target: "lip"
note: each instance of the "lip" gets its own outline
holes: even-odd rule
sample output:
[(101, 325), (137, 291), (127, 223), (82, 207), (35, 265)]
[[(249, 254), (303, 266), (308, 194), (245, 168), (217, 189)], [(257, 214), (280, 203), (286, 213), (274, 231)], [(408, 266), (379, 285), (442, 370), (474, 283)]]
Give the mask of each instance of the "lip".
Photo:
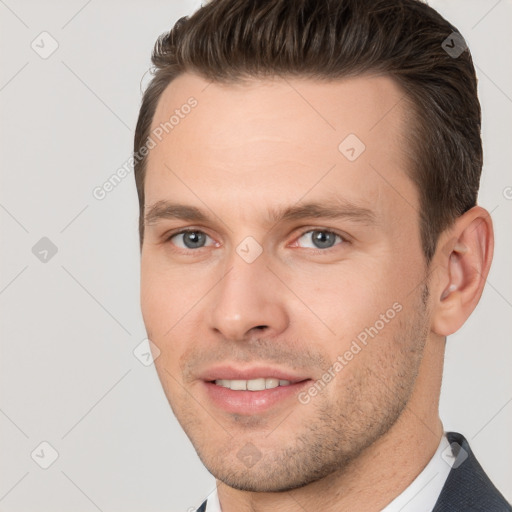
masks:
[[(276, 407), (285, 405), (293, 400), (297, 401), (297, 394), (312, 382), (311, 378), (297, 375), (285, 370), (268, 366), (252, 367), (243, 369), (226, 366), (218, 366), (209, 369), (201, 375), (203, 388), (207, 398), (215, 407), (229, 413), (244, 415), (257, 415)], [(249, 380), (263, 377), (290, 381), (290, 385), (257, 391), (237, 391), (215, 384), (215, 380), (225, 379), (230, 380)]]
[(253, 415), (260, 414), (272, 408), (282, 405), (287, 401), (294, 400), (298, 403), (297, 396), (302, 389), (310, 384), (311, 380), (309, 379), (285, 386), (279, 386), (275, 388), (258, 391), (235, 391), (225, 387), (217, 385), (213, 382), (203, 382), (206, 394), (209, 399), (216, 407), (221, 409), (226, 412), (243, 415)]
[(235, 368), (232, 366), (224, 365), (209, 368), (198, 377), (207, 382), (223, 379), (228, 380), (249, 380), (263, 377), (268, 378), (276, 378), (280, 380), (287, 380), (293, 384), (308, 379), (309, 377), (294, 374), (290, 372), (279, 368), (268, 366), (254, 366), (246, 368)]

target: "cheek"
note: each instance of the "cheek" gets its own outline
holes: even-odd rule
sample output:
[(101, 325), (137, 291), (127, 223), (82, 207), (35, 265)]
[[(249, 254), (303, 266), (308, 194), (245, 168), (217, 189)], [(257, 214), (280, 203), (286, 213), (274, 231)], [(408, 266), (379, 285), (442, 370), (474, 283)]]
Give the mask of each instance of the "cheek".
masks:
[(293, 313), (298, 330), (302, 336), (318, 343), (318, 350), (325, 354), (331, 364), (341, 360), (342, 369), (336, 381), (342, 386), (353, 378), (358, 379), (357, 374), (374, 358), (378, 359), (391, 351), (403, 314), (406, 284), (401, 282), (393, 265), (383, 265), (382, 261), (368, 261), (364, 263), (353, 263), (324, 269), (317, 268), (309, 273), (295, 272), (290, 287), (305, 304), (296, 303)]
[(181, 380), (178, 365), (179, 357), (186, 348), (179, 345), (184, 338), (183, 334), (183, 328), (186, 322), (180, 320), (185, 314), (183, 295), (179, 293), (180, 288), (171, 284), (164, 276), (143, 266), (141, 274), (141, 310), (148, 338), (159, 348), (159, 355), (154, 361), (155, 368), (168, 397), (175, 396), (179, 387), (176, 381)]
[(195, 276), (191, 277), (191, 272), (158, 266), (158, 258), (143, 258), (141, 269), (140, 298), (142, 314), (148, 337), (152, 341), (157, 345), (161, 352), (161, 356), (154, 362), (157, 367), (164, 367), (169, 370), (177, 365), (180, 357), (186, 350), (189, 344), (198, 334), (198, 329), (202, 329), (200, 302), (211, 286), (210, 282), (201, 277)]
[(161, 311), (166, 300), (166, 294), (164, 294), (164, 288), (151, 270), (149, 270), (149, 266), (143, 263), (141, 267), (140, 298), (142, 315), (149, 337), (152, 338), (155, 334), (161, 330), (158, 326), (158, 321), (162, 319)]
[(144, 320), (154, 326), (165, 324), (168, 330), (179, 316), (183, 315), (190, 306), (197, 283), (191, 283), (190, 276), (182, 269), (177, 269), (169, 266), (161, 256), (148, 254), (142, 256), (141, 269), (141, 307)]
[(367, 326), (368, 322), (373, 322), (393, 304), (391, 286), (385, 280), (390, 274), (389, 270), (382, 270), (382, 263), (373, 262), (370, 266), (348, 262), (336, 266), (317, 267), (308, 269), (295, 270), (288, 276), (290, 287), (303, 302), (299, 316), (304, 320), (311, 319), (311, 314), (303, 314), (306, 308), (325, 323), (337, 336), (352, 333)]

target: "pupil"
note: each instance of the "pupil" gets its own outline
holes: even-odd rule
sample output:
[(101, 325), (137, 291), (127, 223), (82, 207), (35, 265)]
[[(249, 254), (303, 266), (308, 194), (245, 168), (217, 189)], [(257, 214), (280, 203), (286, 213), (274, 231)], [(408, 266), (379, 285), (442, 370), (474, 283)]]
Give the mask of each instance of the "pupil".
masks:
[(192, 232), (189, 232), (185, 233), (184, 240), (185, 245), (189, 248), (195, 248), (200, 247), (204, 244), (205, 240), (205, 234), (203, 233), (191, 231)]
[(335, 239), (335, 234), (333, 233), (322, 231), (313, 231), (313, 241), (315, 245), (319, 248), (328, 248), (334, 245)]

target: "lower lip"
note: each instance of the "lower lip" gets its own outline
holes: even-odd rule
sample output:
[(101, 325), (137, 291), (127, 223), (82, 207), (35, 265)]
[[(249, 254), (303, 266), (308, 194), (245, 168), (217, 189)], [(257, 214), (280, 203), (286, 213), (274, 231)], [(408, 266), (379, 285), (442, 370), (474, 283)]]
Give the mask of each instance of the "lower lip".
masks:
[(296, 383), (258, 391), (237, 391), (218, 385), (213, 382), (204, 382), (208, 396), (215, 405), (227, 412), (249, 415), (263, 412), (287, 400), (294, 398), (298, 401), (297, 396), (300, 391), (310, 383), (310, 379)]

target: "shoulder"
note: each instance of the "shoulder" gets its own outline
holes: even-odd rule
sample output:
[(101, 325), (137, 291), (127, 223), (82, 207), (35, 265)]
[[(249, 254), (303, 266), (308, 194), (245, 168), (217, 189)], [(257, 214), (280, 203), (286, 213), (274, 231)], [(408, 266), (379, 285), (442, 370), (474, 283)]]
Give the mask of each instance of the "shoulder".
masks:
[(472, 452), (468, 442), (461, 434), (454, 432), (448, 432), (447, 436), (454, 456), (448, 458), (452, 467), (438, 500), (432, 512), (452, 512), (456, 511), (481, 512), (501, 512), (512, 511), (512, 507), (501, 494), (488, 477)]

